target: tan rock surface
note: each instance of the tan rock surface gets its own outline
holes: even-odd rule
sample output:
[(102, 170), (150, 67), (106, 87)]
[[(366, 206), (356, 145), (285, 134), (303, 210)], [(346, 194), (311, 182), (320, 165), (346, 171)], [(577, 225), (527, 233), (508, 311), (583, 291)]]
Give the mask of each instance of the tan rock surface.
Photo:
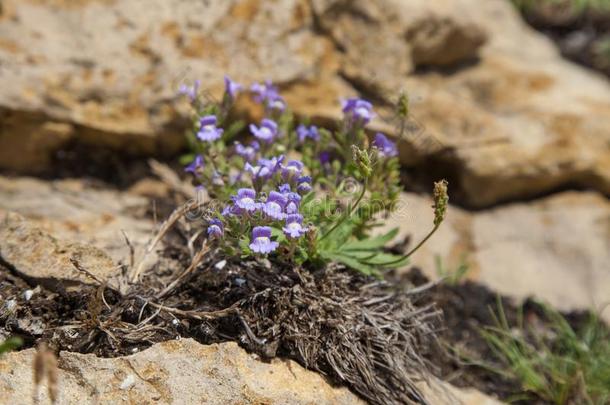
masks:
[[(168, 404), (286, 404), (354, 405), (366, 403), (344, 387), (332, 387), (321, 375), (305, 369), (293, 361), (276, 359), (269, 362), (263, 362), (243, 350), (235, 343), (202, 345), (190, 339), (160, 343), (140, 353), (125, 357), (111, 359), (66, 352), (61, 353), (58, 361), (60, 404), (140, 404), (145, 403)], [(27, 402), (33, 393), (32, 372), (33, 348), (10, 354), (0, 358), (0, 396), (2, 403), (18, 404)], [(442, 382), (433, 382), (431, 386), (420, 385), (433, 405), (495, 405), (500, 403), (492, 398), (473, 390), (458, 389)], [(42, 404), (47, 402), (44, 383), (41, 390)]]
[[(361, 400), (345, 388), (333, 388), (318, 374), (305, 370), (295, 362), (276, 360), (266, 363), (257, 360), (233, 343), (204, 346), (189, 338), (178, 341), (170, 341), (158, 344), (147, 350), (131, 356), (111, 359), (66, 352), (62, 352), (58, 362), (59, 368), (60, 404), (140, 404), (145, 403), (168, 404), (330, 404), (364, 404)], [(0, 358), (0, 392), (3, 404), (26, 403), (33, 394), (32, 371), (33, 348)]]
[(498, 202), (535, 195), (567, 185), (582, 185), (610, 195), (610, 86), (605, 79), (562, 59), (552, 42), (527, 27), (506, 0), (446, 0), (383, 0), (350, 2), (349, 7), (337, 0), (265, 2), (258, 0), (203, 1), (127, 0), (114, 2), (86, 1), (74, 3), (51, 1), (4, 1), (0, 26), (0, 115), (4, 124), (0, 129), (0, 167), (37, 171), (48, 165), (53, 152), (72, 140), (140, 154), (171, 153), (181, 144), (186, 107), (174, 96), (179, 85), (199, 78), (212, 97), (220, 97), (223, 73), (245, 83), (268, 78), (276, 80), (295, 112), (314, 116), (322, 123), (340, 117), (337, 99), (361, 92), (379, 104), (394, 102), (401, 88), (408, 91), (413, 101), (408, 133), (398, 130), (389, 113), (381, 111), (387, 122), (378, 119), (373, 127), (402, 136), (402, 162), (424, 172), (433, 169), (453, 176), (453, 183), (462, 200), (473, 206), (485, 206)]
[[(435, 256), (440, 256), (444, 267), (454, 270), (464, 258), (470, 269), (467, 276), (486, 285), (495, 291), (521, 300), (529, 296), (545, 300), (560, 310), (602, 309), (610, 299), (610, 200), (591, 192), (565, 192), (528, 203), (516, 203), (480, 212), (468, 212), (452, 206), (448, 212), (447, 218), (437, 233), (413, 257), (413, 264), (417, 265), (430, 277), (437, 279)], [(406, 193), (401, 196), (400, 210), (389, 219), (386, 229), (398, 225), (401, 231), (396, 240), (412, 234), (412, 241), (417, 242), (431, 229), (433, 217), (431, 202), (428, 198)], [(601, 315), (610, 322), (610, 311), (606, 310)]]
[(28, 280), (43, 284), (52, 290), (59, 290), (79, 282), (93, 282), (86, 275), (76, 269), (71, 263), (71, 259), (75, 259), (94, 276), (102, 280), (107, 280), (118, 274), (118, 270), (112, 260), (105, 252), (92, 246), (78, 243), (70, 243), (56, 239), (16, 213), (8, 212), (0, 222), (0, 258)]
[(122, 232), (123, 230), (136, 250), (140, 251), (153, 235), (154, 225), (151, 221), (142, 218), (150, 203), (147, 199), (129, 193), (93, 187), (83, 180), (66, 180), (46, 181), (25, 177), (0, 177), (0, 219), (8, 211), (14, 211), (29, 219), (30, 223), (40, 229), (66, 241), (92, 245), (107, 252), (115, 262), (123, 261), (125, 263), (130, 253)]

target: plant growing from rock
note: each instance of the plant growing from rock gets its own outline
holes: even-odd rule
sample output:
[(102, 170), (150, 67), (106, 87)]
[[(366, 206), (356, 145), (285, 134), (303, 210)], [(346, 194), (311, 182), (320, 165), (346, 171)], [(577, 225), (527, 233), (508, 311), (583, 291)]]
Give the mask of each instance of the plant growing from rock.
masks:
[(320, 266), (333, 260), (363, 273), (379, 275), (382, 270), (407, 264), (408, 257), (431, 236), (443, 220), (447, 205), (446, 181), (435, 184), (435, 213), (434, 228), (425, 239), (406, 255), (397, 255), (384, 250), (385, 245), (396, 235), (397, 229), (373, 238), (369, 232), (395, 208), (400, 187), (398, 153), (395, 143), (382, 133), (367, 136), (365, 128), (375, 114), (372, 104), (359, 98), (350, 98), (342, 102), (343, 119), (337, 129), (320, 128), (307, 122), (298, 123), (272, 82), (254, 83), (249, 90), (255, 101), (263, 106), (265, 114), (259, 123), (249, 124), (247, 139), (237, 138), (245, 125), (230, 120), (231, 107), (244, 87), (225, 76), (225, 91), (221, 103), (207, 102), (198, 96), (198, 82), (192, 87), (183, 87), (181, 92), (189, 97), (193, 110), (193, 129), (188, 136), (193, 152), (185, 170), (193, 175), (196, 183), (208, 193), (214, 203), (205, 217), (208, 238), (227, 255), (268, 256), (280, 262)]

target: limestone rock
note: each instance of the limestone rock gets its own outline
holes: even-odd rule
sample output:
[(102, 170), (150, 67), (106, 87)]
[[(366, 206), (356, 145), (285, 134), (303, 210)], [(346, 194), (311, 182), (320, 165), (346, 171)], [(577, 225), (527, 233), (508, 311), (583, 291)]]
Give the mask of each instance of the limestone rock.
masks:
[(85, 180), (66, 180), (46, 181), (25, 177), (0, 177), (0, 219), (8, 211), (14, 211), (27, 218), (32, 225), (67, 242), (75, 242), (94, 246), (107, 252), (115, 262), (128, 262), (129, 249), (123, 235), (124, 231), (138, 254), (152, 237), (154, 229), (152, 221), (143, 218), (150, 203), (147, 199), (130, 193), (96, 187), (87, 184)]
[[(418, 266), (431, 278), (438, 279), (436, 256), (440, 257), (444, 267), (454, 271), (463, 259), (469, 267), (467, 277), (477, 281), (502, 294), (521, 300), (529, 296), (544, 300), (560, 310), (604, 309), (610, 295), (610, 275), (608, 264), (610, 260), (610, 200), (592, 192), (565, 192), (528, 203), (515, 203), (484, 211), (469, 212), (453, 206), (449, 208), (446, 220), (435, 235), (412, 258), (414, 264)], [(401, 229), (397, 240), (412, 235), (412, 244), (420, 240), (432, 227), (433, 214), (430, 199), (412, 194), (403, 194), (397, 212), (389, 219), (385, 229), (398, 225)], [(601, 315), (610, 323), (610, 311), (606, 310)]]
[[(456, 26), (474, 26), (486, 33), (487, 40), (478, 53), (479, 61), (453, 70), (429, 71), (407, 77), (399, 85), (412, 96), (412, 116), (418, 122), (414, 130), (398, 134), (411, 149), (412, 166), (421, 165), (424, 169), (437, 171), (452, 177), (452, 184), (461, 190), (460, 199), (468, 205), (481, 207), (502, 201), (538, 195), (565, 185), (579, 184), (610, 195), (610, 85), (604, 78), (564, 60), (550, 40), (526, 27), (508, 1), (496, 0), (482, 2), (469, 0), (451, 1), (442, 0), (402, 2), (395, 0), (396, 9), (403, 26), (408, 27), (423, 19), (453, 19)], [(376, 76), (371, 79), (376, 89), (396, 85), (390, 80), (384, 87), (385, 76)], [(397, 96), (395, 90), (379, 95), (390, 101)]]
[(87, 276), (76, 269), (71, 262), (72, 258), (76, 259), (82, 266), (99, 279), (106, 280), (117, 274), (117, 269), (112, 260), (103, 251), (91, 246), (78, 243), (66, 243), (56, 239), (32, 224), (20, 215), (9, 212), (2, 220), (0, 228), (0, 258), (26, 278), (55, 290), (64, 288), (79, 282), (93, 282)]
[[(233, 342), (204, 346), (191, 339), (159, 343), (140, 353), (121, 358), (102, 358), (63, 351), (58, 360), (60, 403), (68, 405), (75, 404), (131, 404), (136, 403), (179, 404), (201, 403), (218, 404), (333, 404), (366, 404), (346, 388), (332, 386), (319, 374), (305, 369), (294, 361), (277, 359), (264, 363), (246, 352)], [(23, 403), (24, 398), (31, 398), (33, 393), (32, 368), (34, 348), (18, 352), (10, 353), (0, 359), (0, 394), (6, 403)], [(477, 391), (458, 389), (446, 383), (432, 381), (430, 386), (420, 385), (426, 396), (433, 404), (496, 405), (501, 403)], [(47, 401), (44, 382), (41, 390), (42, 402)]]
[[(170, 341), (158, 344), (140, 353), (122, 358), (100, 358), (90, 355), (62, 352), (59, 358), (59, 376), (60, 404), (126, 404), (145, 403), (168, 404), (193, 404), (197, 403), (224, 404), (358, 404), (364, 403), (347, 389), (332, 387), (318, 374), (306, 370), (293, 361), (276, 360), (266, 363), (257, 360), (233, 343), (228, 343), (203, 346), (190, 339)], [(33, 392), (32, 371), (33, 348), (0, 358), (0, 392), (5, 403), (23, 403), (24, 398), (31, 398)]]
[[(0, 126), (0, 167), (36, 172), (43, 170), (53, 152), (70, 140), (89, 144), (109, 146), (121, 151), (146, 155), (174, 153), (183, 143), (183, 130), (187, 124), (185, 102), (175, 95), (180, 85), (200, 79), (208, 97), (220, 97), (224, 73), (246, 83), (271, 77), (279, 83), (316, 79), (324, 66), (333, 64), (329, 51), (333, 49), (329, 40), (304, 27), (311, 24), (311, 17), (305, 1), (291, 0), (279, 4), (254, 0), (169, 1), (165, 0), (87, 1), (72, 2), (7, 0), (3, 2), (0, 18), (0, 85), (0, 117), (12, 117)], [(38, 130), (58, 122), (68, 126), (60, 137), (42, 139)], [(23, 152), (29, 160), (25, 161), (14, 158), (16, 152)]]
[[(575, 185), (610, 193), (610, 86), (604, 78), (564, 60), (550, 40), (528, 28), (509, 2), (502, 0), (392, 0), (354, 1), (330, 0), (267, 2), (259, 0), (187, 0), (63, 1), (5, 0), (0, 17), (0, 118), (0, 167), (30, 171), (44, 170), (56, 150), (72, 142), (106, 146), (141, 155), (174, 153), (183, 143), (183, 128), (187, 125), (185, 103), (175, 96), (178, 85), (200, 79), (208, 97), (220, 98), (224, 73), (245, 84), (266, 78), (275, 80), (296, 113), (313, 115), (318, 124), (340, 119), (339, 99), (359, 93), (377, 103), (379, 115), (370, 130), (382, 130), (400, 138), (402, 163), (420, 173), (436, 172), (451, 178), (458, 199), (472, 207), (483, 207)], [(397, 120), (389, 111), (402, 89), (408, 92), (412, 101), (409, 121)]]

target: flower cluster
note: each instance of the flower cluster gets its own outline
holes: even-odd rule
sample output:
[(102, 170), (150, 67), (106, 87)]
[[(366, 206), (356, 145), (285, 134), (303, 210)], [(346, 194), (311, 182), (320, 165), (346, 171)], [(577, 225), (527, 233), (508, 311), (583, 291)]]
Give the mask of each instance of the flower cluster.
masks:
[[(194, 86), (181, 88), (180, 93), (187, 96), (194, 108), (194, 127), (189, 137), (193, 152), (185, 169), (211, 197), (223, 205), (207, 222), (207, 237), (230, 254), (255, 255), (277, 254), (277, 259), (298, 261), (343, 260), (353, 268), (362, 259), (375, 257), (368, 253), (353, 261), (347, 253), (336, 253), (336, 249), (350, 240), (362, 240), (380, 215), (392, 211), (400, 187), (396, 144), (381, 132), (369, 138), (365, 127), (376, 115), (370, 102), (353, 97), (343, 102), (344, 121), (339, 130), (331, 131), (306, 122), (296, 123), (277, 87), (269, 81), (243, 86), (225, 76), (225, 93), (221, 103), (203, 103), (198, 99), (199, 81)], [(228, 122), (231, 109), (243, 93), (250, 93), (254, 100), (264, 106), (265, 116), (257, 123)], [(347, 185), (358, 181), (362, 186), (355, 190)]]

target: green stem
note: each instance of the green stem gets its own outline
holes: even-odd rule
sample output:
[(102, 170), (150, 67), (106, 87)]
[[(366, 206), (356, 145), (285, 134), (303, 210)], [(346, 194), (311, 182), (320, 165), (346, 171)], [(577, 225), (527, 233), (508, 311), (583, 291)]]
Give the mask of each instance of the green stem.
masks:
[(435, 225), (431, 231), (412, 249), (407, 253), (399, 258), (395, 260), (387, 262), (380, 264), (382, 266), (386, 266), (403, 261), (403, 260), (407, 259), (421, 247), (436, 231), (440, 226), (440, 222), (439, 224)]
[(341, 219), (328, 231), (317, 241), (323, 240), (351, 216), (352, 213), (362, 200), (366, 191), (368, 183), (368, 179), (365, 179), (362, 190), (358, 198), (354, 204), (350, 206), (348, 211), (345, 216)]

